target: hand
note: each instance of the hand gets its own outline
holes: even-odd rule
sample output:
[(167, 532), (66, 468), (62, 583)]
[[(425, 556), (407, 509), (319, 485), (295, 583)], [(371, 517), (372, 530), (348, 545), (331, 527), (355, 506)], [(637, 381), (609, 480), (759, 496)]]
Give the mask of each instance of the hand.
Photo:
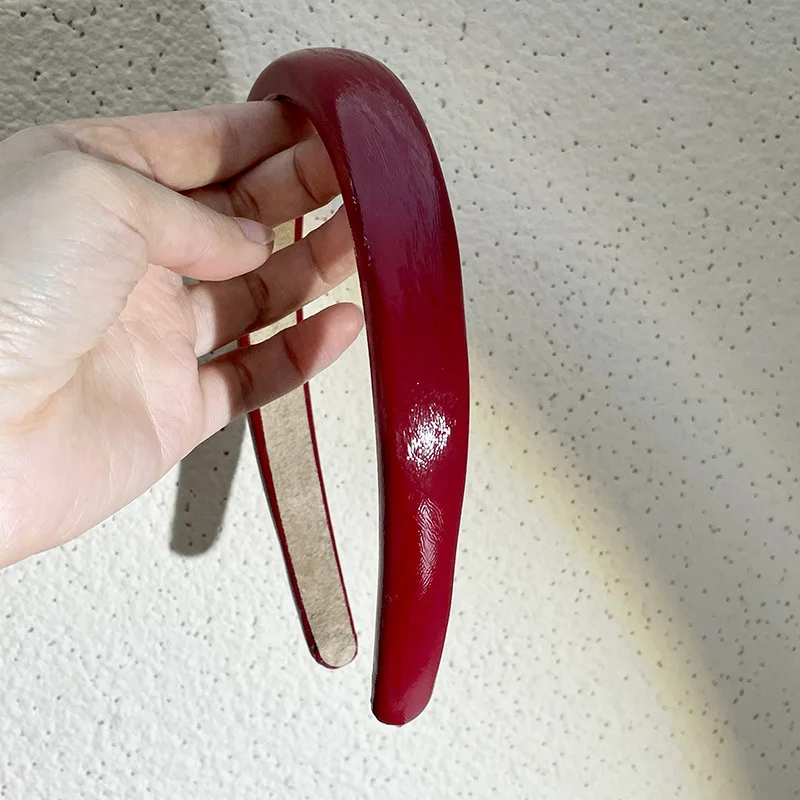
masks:
[[(299, 386), (335, 360), (353, 342), (362, 325), (361, 311), (349, 304), (335, 305), (259, 345), (226, 353), (200, 364), (197, 359), (251, 331), (284, 317), (340, 282), (355, 269), (349, 229), (342, 210), (300, 242), (271, 256), (272, 227), (324, 205), (338, 193), (335, 175), (321, 142), (296, 113), (277, 103), (263, 102), (109, 120), (76, 121), (23, 131), (0, 144), (0, 567), (76, 537), (145, 491), (194, 447), (236, 417)], [(202, 281), (185, 287), (182, 276)]]

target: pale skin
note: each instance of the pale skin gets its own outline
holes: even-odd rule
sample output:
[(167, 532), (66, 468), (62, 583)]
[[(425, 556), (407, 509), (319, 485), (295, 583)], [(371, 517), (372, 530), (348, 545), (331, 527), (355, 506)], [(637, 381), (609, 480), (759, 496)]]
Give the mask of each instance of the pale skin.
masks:
[[(104, 520), (150, 487), (192, 449), (236, 417), (291, 391), (331, 364), (354, 341), (362, 326), (361, 311), (351, 304), (335, 304), (261, 344), (198, 360), (247, 332), (278, 320), (331, 289), (355, 270), (349, 227), (342, 210), (300, 242), (272, 255), (272, 227), (320, 207), (339, 193), (333, 168), (315, 132), (296, 113), (273, 101), (106, 120), (82, 120), (25, 130), (0, 143), (0, 568), (70, 540)], [(202, 281), (186, 287), (183, 276)]]

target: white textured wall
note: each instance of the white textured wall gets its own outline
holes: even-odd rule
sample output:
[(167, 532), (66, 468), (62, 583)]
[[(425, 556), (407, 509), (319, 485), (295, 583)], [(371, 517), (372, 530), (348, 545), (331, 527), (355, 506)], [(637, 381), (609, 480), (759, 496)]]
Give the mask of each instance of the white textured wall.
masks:
[(403, 730), (381, 728), (368, 713), (377, 553), (374, 459), (364, 341), (316, 385), (331, 503), (362, 646), (358, 662), (336, 674), (322, 670), (306, 655), (250, 449), (240, 424), (226, 430), (134, 505), (76, 543), (0, 574), (0, 798), (32, 798), (371, 798), (786, 800), (800, 795), (798, 606), (800, 602), (800, 336), (799, 331), (800, 7), (795, 0), (603, 0), (361, 2), (357, 0), (161, 2), (71, 0), (48, 5), (3, 0), (0, 10), (1, 131), (67, 116), (130, 113), (242, 98), (261, 67), (286, 50), (309, 45), (345, 45), (371, 52), (402, 75), (429, 122), (450, 182), (462, 242), (474, 375), (474, 439), (453, 623), (435, 701), (421, 719)]

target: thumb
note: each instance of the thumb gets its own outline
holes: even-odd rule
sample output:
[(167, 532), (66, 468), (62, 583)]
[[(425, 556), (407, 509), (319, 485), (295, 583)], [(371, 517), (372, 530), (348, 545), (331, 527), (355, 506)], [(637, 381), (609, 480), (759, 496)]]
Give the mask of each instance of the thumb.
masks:
[(166, 268), (186, 277), (202, 280), (224, 280), (251, 271), (264, 263), (272, 251), (275, 233), (272, 229), (254, 220), (223, 215), (196, 201), (161, 185), (123, 166), (92, 159), (92, 164), (86, 172), (99, 171), (101, 175), (87, 175), (91, 190), (99, 201), (127, 227), (139, 235), (146, 249), (148, 263)]

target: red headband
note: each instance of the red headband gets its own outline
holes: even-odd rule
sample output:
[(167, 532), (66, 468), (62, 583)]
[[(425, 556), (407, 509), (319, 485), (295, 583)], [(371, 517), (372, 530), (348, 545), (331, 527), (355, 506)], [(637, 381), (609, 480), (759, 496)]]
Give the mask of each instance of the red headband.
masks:
[[(460, 263), (455, 227), (441, 169), (421, 115), (401, 82), (385, 67), (368, 56), (346, 50), (312, 49), (285, 55), (264, 70), (251, 91), (249, 100), (279, 99), (296, 105), (313, 123), (335, 167), (354, 241), (366, 321), (377, 432), (382, 531), (382, 568), (372, 711), (385, 724), (404, 724), (417, 716), (429, 702), (442, 653), (450, 609), (457, 544), (466, 473), (469, 411), (469, 376)], [(319, 467), (307, 386), (301, 414), (266, 408), (251, 414), (251, 425), (261, 469), (309, 647), (319, 662), (339, 667), (355, 656), (355, 636), (341, 579)]]

